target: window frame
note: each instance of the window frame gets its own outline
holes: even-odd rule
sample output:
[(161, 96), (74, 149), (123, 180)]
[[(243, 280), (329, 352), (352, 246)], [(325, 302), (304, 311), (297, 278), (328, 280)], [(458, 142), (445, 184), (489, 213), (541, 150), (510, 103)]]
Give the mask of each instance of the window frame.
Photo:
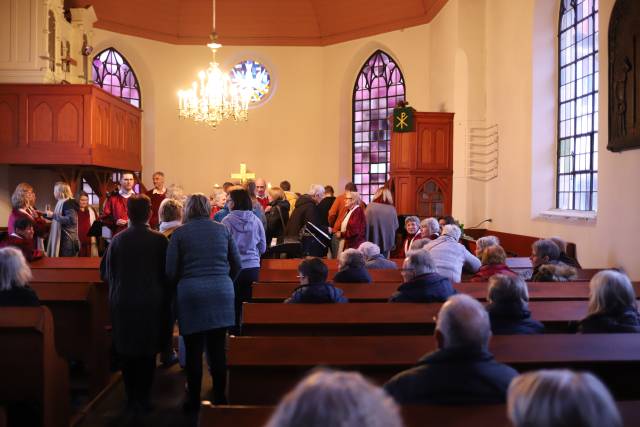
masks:
[[(352, 151), (352, 160), (351, 164), (352, 168), (351, 177), (352, 181), (357, 185), (364, 202), (370, 195), (371, 199), (376, 192), (367, 191), (366, 195), (363, 195), (360, 186), (365, 185), (370, 188), (371, 184), (371, 178), (367, 184), (362, 183), (356, 184), (356, 164), (368, 164), (363, 162), (356, 163), (356, 95), (358, 91), (364, 89), (358, 89), (359, 81), (365, 69), (377, 56), (382, 55), (389, 59), (388, 63), (392, 63), (399, 74), (399, 83), (395, 84), (387, 84), (387, 93), (384, 98), (388, 101), (389, 98), (388, 92), (389, 88), (395, 85), (401, 85), (403, 91), (402, 96), (403, 100), (407, 100), (407, 90), (405, 77), (400, 66), (393, 56), (381, 49), (377, 49), (363, 62), (356, 75), (353, 87), (351, 104), (352, 114), (352, 118), (351, 122), (352, 128), (352, 141), (351, 145)], [(386, 180), (382, 183), (374, 183), (374, 185), (384, 186), (390, 179), (391, 136), (391, 128), (390, 125), (388, 129), (389, 134), (389, 138), (384, 140), (387, 144), (387, 157), (385, 162), (386, 166)], [(357, 112), (374, 111), (370, 106), (367, 110), (362, 109)], [(395, 104), (389, 108), (388, 102), (386, 108), (391, 111), (395, 108)], [(367, 153), (372, 154), (370, 144)], [(372, 176), (371, 168), (366, 174)], [(371, 166), (371, 157), (367, 163)], [(371, 123), (374, 121), (370, 118), (368, 122)], [(377, 97), (376, 99), (381, 99), (384, 97)], [(365, 119), (359, 122), (365, 123)], [(398, 98), (397, 94), (392, 97)], [(359, 172), (360, 176), (365, 173)], [(369, 100), (374, 99), (369, 96)], [(374, 110), (380, 110), (379, 107)], [(368, 132), (372, 132), (370, 128)], [(367, 141), (370, 143), (375, 141)], [(380, 150), (375, 151), (380, 153)]]
[[(142, 96), (140, 82), (131, 64), (123, 54), (119, 50), (112, 46), (110, 46), (102, 50), (92, 57), (91, 63), (92, 83), (114, 96), (116, 96), (136, 108), (142, 109)], [(128, 86), (120, 82), (120, 87), (121, 95), (124, 88), (128, 88), (137, 90), (138, 94), (137, 100), (139, 105), (136, 105), (131, 102), (134, 98), (127, 98), (120, 95), (119, 96), (114, 94), (109, 90), (104, 89), (104, 76), (102, 76), (100, 81), (94, 80), (94, 73), (96, 73), (96, 69), (94, 62), (99, 59), (100, 56), (107, 51), (112, 51), (120, 56), (123, 60), (123, 64), (118, 64), (118, 69), (123, 65), (128, 65), (129, 71), (133, 76), (135, 83), (133, 87)]]

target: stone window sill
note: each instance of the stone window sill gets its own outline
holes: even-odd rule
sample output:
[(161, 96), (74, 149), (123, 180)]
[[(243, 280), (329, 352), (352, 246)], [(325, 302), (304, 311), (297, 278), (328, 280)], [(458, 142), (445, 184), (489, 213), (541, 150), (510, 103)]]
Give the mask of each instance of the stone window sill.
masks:
[(571, 210), (552, 209), (541, 212), (538, 216), (540, 219), (563, 222), (572, 223), (595, 224), (597, 220), (597, 212), (593, 211), (581, 211)]

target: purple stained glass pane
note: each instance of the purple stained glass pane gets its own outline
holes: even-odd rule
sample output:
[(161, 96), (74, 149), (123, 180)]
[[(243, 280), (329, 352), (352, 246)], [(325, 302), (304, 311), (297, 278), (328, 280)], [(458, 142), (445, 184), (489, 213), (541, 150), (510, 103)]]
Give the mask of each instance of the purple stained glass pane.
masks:
[(92, 76), (94, 84), (100, 87), (114, 95), (122, 98), (136, 107), (140, 108), (141, 102), (140, 90), (138, 81), (130, 65), (122, 55), (112, 48), (108, 48), (95, 56), (92, 62), (93, 74)]
[[(393, 108), (399, 100), (404, 100), (405, 88), (402, 72), (390, 56), (384, 52), (378, 50), (364, 63), (356, 80), (353, 96), (354, 121), (353, 134), (353, 143), (354, 159), (353, 172), (354, 182), (364, 184), (359, 186), (360, 193), (365, 201), (370, 201), (373, 193), (387, 181), (389, 167), (390, 133), (387, 119), (392, 113)], [(375, 164), (373, 168), (370, 167), (370, 162)], [(371, 142), (362, 144), (361, 141)]]

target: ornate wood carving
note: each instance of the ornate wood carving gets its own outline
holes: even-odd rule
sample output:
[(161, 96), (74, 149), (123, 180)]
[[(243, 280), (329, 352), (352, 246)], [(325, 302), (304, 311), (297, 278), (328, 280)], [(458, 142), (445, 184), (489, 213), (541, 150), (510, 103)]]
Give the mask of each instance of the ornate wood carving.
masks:
[[(452, 205), (453, 145), (453, 113), (425, 113), (415, 112), (416, 132), (392, 133), (391, 146), (391, 187), (393, 191), (397, 210), (400, 215), (411, 215), (430, 216), (451, 214)], [(428, 182), (435, 184), (435, 190), (429, 185), (430, 191), (425, 191), (425, 186)], [(436, 193), (441, 195), (436, 207)]]
[(92, 166), (116, 170), (141, 171), (141, 111), (116, 97), (92, 85), (48, 85), (26, 84), (0, 84), (0, 163), (29, 165)]
[(607, 148), (612, 151), (621, 151), (640, 147), (640, 3), (636, 0), (617, 0), (612, 12), (609, 29), (609, 139)]

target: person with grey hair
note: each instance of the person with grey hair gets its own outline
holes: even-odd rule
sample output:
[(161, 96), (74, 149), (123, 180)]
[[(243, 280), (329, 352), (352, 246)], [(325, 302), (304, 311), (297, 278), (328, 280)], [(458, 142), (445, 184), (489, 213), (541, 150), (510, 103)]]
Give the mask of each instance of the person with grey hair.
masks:
[(542, 370), (535, 372), (530, 372), (520, 375), (513, 380), (508, 389), (507, 408), (508, 417), (514, 427), (563, 427), (567, 426), (578, 427), (622, 427), (623, 423), (617, 405), (605, 385), (593, 375), (589, 373), (578, 373), (567, 370)]
[(541, 323), (531, 318), (531, 313), (528, 309), (528, 303), (529, 299), (527, 286), (525, 281), (519, 276), (500, 274), (496, 274), (490, 277), (487, 297), (488, 303), (486, 309), (490, 317), (492, 333), (496, 335), (537, 334), (544, 332), (544, 325)]
[(580, 321), (578, 331), (582, 333), (640, 333), (640, 315), (637, 308), (636, 297), (632, 283), (625, 274), (612, 270), (605, 270), (597, 273), (590, 281), (590, 291), (587, 317)]
[(533, 272), (531, 281), (538, 282), (556, 282), (569, 281), (574, 279), (578, 276), (576, 269), (564, 263), (559, 260), (560, 254), (560, 249), (555, 242), (549, 239), (541, 239), (533, 243), (532, 248), (532, 254), (530, 257), (533, 268)]
[(28, 265), (24, 256), (20, 250), (12, 247), (0, 248), (0, 306), (39, 306), (40, 302), (35, 292), (29, 286), (29, 282), (32, 277), (31, 269)]
[(567, 253), (567, 242), (563, 239), (559, 237), (555, 236), (548, 239), (552, 241), (557, 245), (560, 250), (560, 254), (558, 260), (577, 269), (582, 268), (578, 261), (574, 258), (570, 257)]
[(395, 245), (396, 232), (399, 226), (398, 215), (393, 203), (393, 198), (390, 190), (382, 186), (376, 191), (371, 202), (367, 207), (365, 211), (366, 227), (366, 239), (379, 247), (380, 251), (385, 257), (389, 257), (390, 252), (394, 249)]
[(476, 240), (476, 247), (475, 254), (478, 259), (482, 260), (483, 251), (487, 248), (493, 246), (497, 246), (501, 244), (498, 237), (491, 235), (481, 237)]
[(182, 225), (182, 215), (183, 207), (181, 203), (174, 199), (165, 199), (160, 203), (158, 212), (159, 224), (159, 231), (169, 239), (175, 230)]
[(420, 228), (422, 240), (433, 240), (437, 239), (440, 235), (440, 226), (437, 219), (433, 217), (429, 217), (422, 220), (420, 224)]
[(404, 258), (407, 252), (412, 249), (414, 242), (421, 240), (420, 225), (420, 219), (416, 216), (406, 216), (404, 223), (406, 234), (406, 236), (400, 249), (398, 256), (398, 258)]
[(321, 223), (317, 206), (324, 196), (324, 186), (317, 184), (312, 184), (308, 193), (299, 197), (295, 204), (295, 208), (291, 214), (285, 229), (285, 242), (298, 241), (302, 244), (303, 255), (323, 257), (327, 254), (329, 241), (328, 236), (329, 230), (320, 228)]
[(439, 349), (421, 358), (417, 366), (394, 376), (384, 387), (389, 394), (401, 405), (419, 404), (441, 404), (456, 405), (479, 404), (496, 404), (505, 402), (507, 390), (511, 381), (518, 373), (509, 366), (496, 362), (493, 356), (488, 350), (488, 345), (491, 335), (489, 317), (481, 303), (467, 295), (454, 295), (443, 305), (437, 317), (435, 336)]
[(395, 262), (388, 259), (381, 253), (381, 249), (374, 243), (366, 241), (360, 244), (358, 250), (364, 255), (365, 259), (365, 267), (368, 269), (397, 269), (397, 265)]
[(296, 427), (300, 426), (313, 427), (338, 426), (369, 427), (403, 427), (399, 408), (391, 398), (379, 387), (371, 383), (356, 372), (341, 372), (323, 369), (312, 372), (281, 400), (265, 427)]
[(429, 242), (423, 249), (429, 252), (434, 259), (436, 264), (436, 269), (438, 273), (450, 279), (453, 283), (457, 283), (461, 281), (463, 268), (468, 272), (473, 273), (477, 272), (481, 266), (481, 261), (468, 251), (459, 241), (461, 234), (461, 230), (457, 225), (451, 224), (444, 225), (443, 235)]
[(184, 338), (186, 349), (186, 366), (188, 389), (188, 397), (183, 406), (184, 411), (195, 411), (199, 409), (202, 378), (202, 357), (203, 347), (207, 349), (207, 359), (213, 379), (213, 399), (215, 404), (226, 403), (226, 386), (227, 378), (225, 349), (227, 328), (235, 324), (235, 302), (234, 281), (241, 268), (241, 260), (238, 248), (227, 226), (209, 219), (211, 207), (207, 197), (202, 194), (193, 194), (187, 199), (184, 210), (184, 224), (173, 233), (167, 252), (166, 272), (171, 281), (177, 284), (177, 292), (176, 301), (180, 333)]
[(356, 249), (351, 248), (343, 251), (338, 258), (338, 263), (339, 271), (334, 275), (333, 282), (352, 283), (370, 283), (372, 279), (365, 266), (365, 259), (363, 254)]
[(403, 264), (401, 274), (403, 278), (403, 282), (396, 291), (390, 298), (389, 302), (445, 302), (447, 298), (456, 293), (449, 279), (440, 275), (436, 271), (435, 262), (429, 253), (423, 250), (413, 250), (408, 252)]

